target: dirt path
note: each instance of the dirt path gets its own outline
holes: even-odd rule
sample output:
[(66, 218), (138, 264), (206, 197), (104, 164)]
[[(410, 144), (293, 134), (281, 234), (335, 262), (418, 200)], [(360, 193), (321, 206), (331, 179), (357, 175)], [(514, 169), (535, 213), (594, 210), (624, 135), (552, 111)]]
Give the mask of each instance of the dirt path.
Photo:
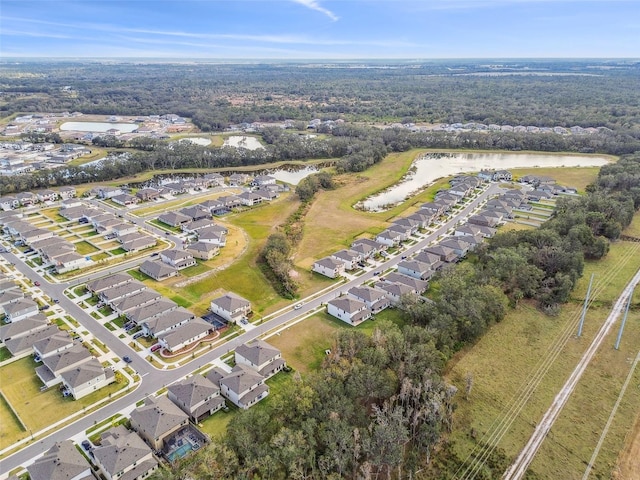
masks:
[(618, 458), (616, 466), (611, 477), (617, 480), (637, 480), (640, 476), (640, 412), (636, 417), (634, 426), (625, 443), (625, 447)]

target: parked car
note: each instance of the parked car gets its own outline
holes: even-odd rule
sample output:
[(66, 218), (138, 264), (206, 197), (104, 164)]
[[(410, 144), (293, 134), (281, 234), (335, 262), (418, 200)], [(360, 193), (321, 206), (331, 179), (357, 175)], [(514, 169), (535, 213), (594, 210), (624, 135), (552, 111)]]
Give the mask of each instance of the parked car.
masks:
[(152, 254), (151, 253), (151, 257), (156, 257), (160, 254), (157, 252), (156, 252)]
[(158, 343), (158, 344), (153, 345), (150, 349), (151, 352), (154, 352), (161, 349), (162, 347), (162, 345)]
[(45, 305), (44, 305), (40, 307), (39, 306), (39, 310), (44, 311), (44, 310), (48, 310), (50, 307), (51, 306), (47, 304)]
[(122, 358), (125, 363), (131, 363), (132, 361), (132, 360), (129, 356), (125, 356)]
[(145, 333), (141, 331), (139, 332), (138, 332), (133, 335), (133, 339), (137, 339), (143, 336), (144, 334)]
[(84, 449), (88, 452), (93, 448), (91, 444), (88, 440), (83, 440), (81, 444)]

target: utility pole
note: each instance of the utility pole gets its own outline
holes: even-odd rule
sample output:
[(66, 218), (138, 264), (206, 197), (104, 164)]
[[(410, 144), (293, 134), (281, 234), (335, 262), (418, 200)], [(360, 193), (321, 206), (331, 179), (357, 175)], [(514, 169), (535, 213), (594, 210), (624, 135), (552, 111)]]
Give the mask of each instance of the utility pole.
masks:
[(581, 319), (579, 325), (577, 336), (580, 337), (582, 334), (583, 326), (586, 315), (592, 284), (593, 278), (594, 278), (594, 274), (592, 274), (590, 280), (583, 308)]
[(628, 313), (633, 296), (634, 291), (631, 291), (625, 310), (625, 312), (621, 325), (617, 338), (616, 343), (614, 348), (618, 351), (619, 347), (625, 324), (627, 319)]

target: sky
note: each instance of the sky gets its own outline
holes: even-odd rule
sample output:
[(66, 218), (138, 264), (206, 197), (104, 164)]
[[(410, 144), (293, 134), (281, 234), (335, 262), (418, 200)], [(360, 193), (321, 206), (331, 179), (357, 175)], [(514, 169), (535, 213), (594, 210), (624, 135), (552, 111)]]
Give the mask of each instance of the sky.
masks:
[(350, 59), (535, 58), (640, 58), (640, 0), (0, 0), (0, 59), (11, 57), (122, 57), (243, 59)]

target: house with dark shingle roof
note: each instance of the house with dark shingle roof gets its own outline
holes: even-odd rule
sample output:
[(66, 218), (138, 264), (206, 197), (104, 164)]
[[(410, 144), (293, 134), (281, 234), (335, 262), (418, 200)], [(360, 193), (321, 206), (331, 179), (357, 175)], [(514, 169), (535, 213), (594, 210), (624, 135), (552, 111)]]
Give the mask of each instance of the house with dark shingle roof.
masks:
[(159, 315), (148, 318), (141, 322), (142, 328), (146, 336), (157, 337), (165, 334), (195, 319), (195, 315), (191, 312), (181, 307), (175, 306)]
[(234, 323), (243, 318), (247, 317), (251, 311), (251, 305), (249, 301), (231, 292), (226, 293), (226, 294), (211, 301), (211, 311), (229, 322)]
[(192, 217), (186, 215), (179, 212), (173, 212), (169, 211), (158, 216), (158, 221), (170, 226), (175, 227), (188, 223), (192, 221)]
[(145, 260), (139, 267), (140, 272), (141, 272), (157, 281), (161, 281), (170, 278), (179, 274), (178, 270), (172, 266), (160, 261), (149, 260)]
[(45, 454), (34, 461), (27, 469), (31, 480), (94, 480), (95, 478), (92, 472), (91, 466), (70, 440), (64, 440), (53, 445)]
[(43, 364), (35, 369), (37, 375), (47, 388), (62, 382), (62, 373), (69, 370), (77, 367), (93, 358), (89, 352), (84, 346), (77, 344), (58, 353), (42, 358)]
[(314, 263), (312, 267), (312, 271), (319, 273), (330, 278), (336, 278), (340, 276), (344, 273), (345, 269), (345, 263), (337, 260), (331, 257), (325, 257), (325, 258), (318, 260)]
[(156, 398), (152, 397), (147, 397), (144, 404), (133, 411), (130, 416), (131, 426), (147, 443), (152, 449), (158, 451), (163, 448), (165, 439), (185, 426), (189, 423), (189, 416), (164, 395)]
[(244, 365), (240, 364), (233, 367), (232, 372), (223, 376), (219, 381), (219, 384), (222, 394), (233, 403), (240, 408), (247, 409), (268, 396), (269, 392), (269, 387), (264, 382), (264, 377), (252, 369)]
[(355, 326), (370, 318), (372, 313), (365, 303), (348, 296), (344, 296), (329, 301), (327, 304), (328, 313), (333, 316), (351, 325)]
[(224, 398), (220, 394), (220, 388), (212, 381), (199, 374), (194, 374), (192, 376), (177, 382), (167, 387), (168, 392), (167, 396), (172, 401), (184, 412), (187, 414), (193, 423), (198, 423), (216, 412), (225, 406)]
[(167, 350), (172, 353), (195, 343), (208, 336), (214, 329), (213, 325), (197, 317), (174, 329), (161, 335), (158, 339), (160, 344)]
[(93, 454), (96, 465), (107, 480), (137, 480), (146, 477), (157, 469), (158, 463), (148, 445), (134, 432), (127, 430), (124, 426), (120, 425), (101, 434), (100, 446), (94, 447)]
[(63, 384), (67, 391), (77, 400), (86, 396), (103, 387), (115, 382), (115, 378), (114, 371), (110, 369), (105, 369), (95, 357), (84, 362), (73, 368), (67, 369), (60, 374)]
[(260, 339), (255, 339), (237, 347), (234, 354), (236, 364), (241, 364), (251, 368), (267, 379), (274, 375), (285, 367), (286, 363), (282, 357), (280, 350), (264, 341)]
[(347, 293), (355, 299), (365, 304), (373, 313), (377, 313), (383, 310), (389, 306), (390, 302), (384, 291), (366, 286), (356, 286), (349, 289)]

